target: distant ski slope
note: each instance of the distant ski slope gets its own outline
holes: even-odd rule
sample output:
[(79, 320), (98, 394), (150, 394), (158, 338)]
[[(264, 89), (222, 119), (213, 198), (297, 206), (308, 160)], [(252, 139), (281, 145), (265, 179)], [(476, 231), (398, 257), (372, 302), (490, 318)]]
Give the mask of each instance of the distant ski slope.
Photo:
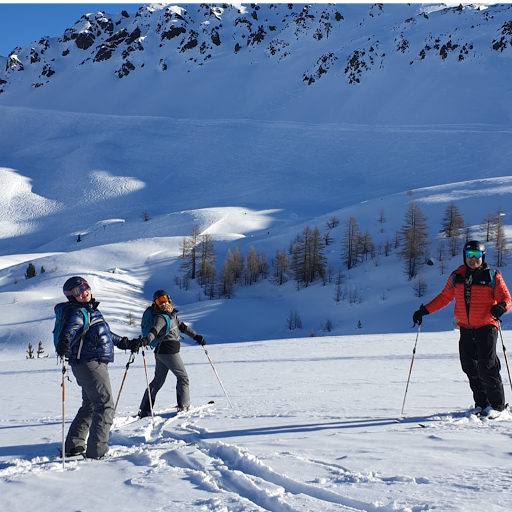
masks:
[(6, 122), (0, 123), (0, 152), (3, 169), (0, 174), (2, 219), (0, 234), (4, 241), (0, 251), (5, 254), (13, 250), (14, 235), (17, 250), (30, 251), (66, 233), (86, 231), (95, 223), (114, 218), (137, 220), (145, 209), (153, 216), (208, 207), (241, 206), (260, 209), (283, 208), (300, 216), (314, 216), (407, 190), (484, 178), (505, 177), (510, 174), (509, 163), (512, 158), (511, 127), (495, 125), (408, 126), (322, 125), (300, 123), (224, 120), (177, 120), (160, 118), (94, 115), (0, 107), (0, 115)]

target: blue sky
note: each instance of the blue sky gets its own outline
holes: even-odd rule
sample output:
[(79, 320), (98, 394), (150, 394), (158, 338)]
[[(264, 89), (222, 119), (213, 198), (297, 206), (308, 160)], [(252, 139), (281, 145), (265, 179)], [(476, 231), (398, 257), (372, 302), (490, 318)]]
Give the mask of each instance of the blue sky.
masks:
[(68, 28), (72, 27), (77, 20), (84, 14), (89, 12), (102, 11), (109, 13), (116, 13), (125, 10), (131, 14), (136, 12), (140, 6), (147, 2), (139, 2), (137, 3), (17, 3), (0, 3), (0, 55), (6, 57), (17, 46), (26, 46), (44, 36), (56, 37), (62, 34)]

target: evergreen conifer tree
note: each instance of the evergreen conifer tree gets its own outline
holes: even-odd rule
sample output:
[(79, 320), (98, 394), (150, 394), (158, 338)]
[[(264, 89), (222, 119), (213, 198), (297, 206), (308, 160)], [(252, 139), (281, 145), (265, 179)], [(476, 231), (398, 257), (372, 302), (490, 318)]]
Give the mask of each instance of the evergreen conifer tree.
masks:
[(30, 263), (28, 267), (25, 275), (26, 279), (29, 279), (35, 277), (37, 274), (35, 267), (33, 264), (34, 263)]
[[(40, 341), (38, 346), (37, 353), (37, 358), (41, 358), (44, 353), (44, 350), (42, 341)], [(46, 355), (45, 357), (47, 357)]]
[(28, 350), (27, 349), (28, 356), (25, 357), (28, 359), (34, 359), (34, 349), (31, 343), (29, 343)]

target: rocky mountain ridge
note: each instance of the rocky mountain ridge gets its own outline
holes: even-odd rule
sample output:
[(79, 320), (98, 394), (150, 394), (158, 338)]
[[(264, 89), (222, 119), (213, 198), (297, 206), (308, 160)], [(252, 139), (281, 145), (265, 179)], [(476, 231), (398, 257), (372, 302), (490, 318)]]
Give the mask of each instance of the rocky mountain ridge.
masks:
[[(134, 16), (125, 12), (112, 15), (101, 12), (86, 14), (59, 38), (44, 37), (32, 45), (15, 48), (5, 60), (5, 68), (0, 74), (0, 104), (54, 109), (77, 110), (85, 89), (104, 96), (105, 89), (116, 88), (115, 96), (137, 101), (149, 88), (153, 97), (157, 88), (182, 97), (181, 101), (197, 101), (198, 94), (206, 84), (213, 93), (243, 91), (250, 95), (252, 88), (261, 89), (267, 96), (282, 87), (280, 94), (311, 96), (304, 88), (313, 88), (323, 81), (329, 81), (329, 91), (343, 92), (349, 101), (356, 87), (381, 88), (381, 80), (392, 80), (396, 87), (411, 79), (417, 80), (436, 71), (447, 74), (447, 86), (458, 86), (457, 77), (482, 72), (482, 67), (503, 69), (503, 60), (512, 58), (512, 5), (497, 5), (482, 9), (477, 4), (433, 10), (402, 4), (265, 4), (235, 5), (195, 4), (183, 6), (164, 4), (143, 5)], [(227, 117), (236, 117), (241, 104), (234, 102)], [(168, 109), (160, 107), (162, 115), (172, 115)], [(129, 86), (115, 82), (133, 81)], [(67, 88), (77, 94), (62, 93)], [(146, 111), (129, 110), (139, 115)], [(186, 76), (192, 74), (194, 85)]]

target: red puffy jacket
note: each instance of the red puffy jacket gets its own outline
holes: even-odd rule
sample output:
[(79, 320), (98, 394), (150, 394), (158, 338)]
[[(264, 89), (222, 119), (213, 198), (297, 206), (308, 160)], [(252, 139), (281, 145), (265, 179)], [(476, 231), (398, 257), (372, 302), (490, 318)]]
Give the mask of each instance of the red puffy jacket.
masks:
[(454, 315), (459, 325), (466, 328), (478, 328), (488, 325), (499, 325), (490, 312), (491, 307), (499, 303), (504, 303), (507, 311), (512, 307), (512, 297), (499, 271), (495, 269), (495, 286), (488, 266), (485, 264), (473, 274), (469, 312), (469, 316), (464, 299), (466, 273), (467, 265), (461, 265), (449, 278), (442, 292), (425, 306), (429, 313), (433, 313), (445, 307), (456, 299)]

